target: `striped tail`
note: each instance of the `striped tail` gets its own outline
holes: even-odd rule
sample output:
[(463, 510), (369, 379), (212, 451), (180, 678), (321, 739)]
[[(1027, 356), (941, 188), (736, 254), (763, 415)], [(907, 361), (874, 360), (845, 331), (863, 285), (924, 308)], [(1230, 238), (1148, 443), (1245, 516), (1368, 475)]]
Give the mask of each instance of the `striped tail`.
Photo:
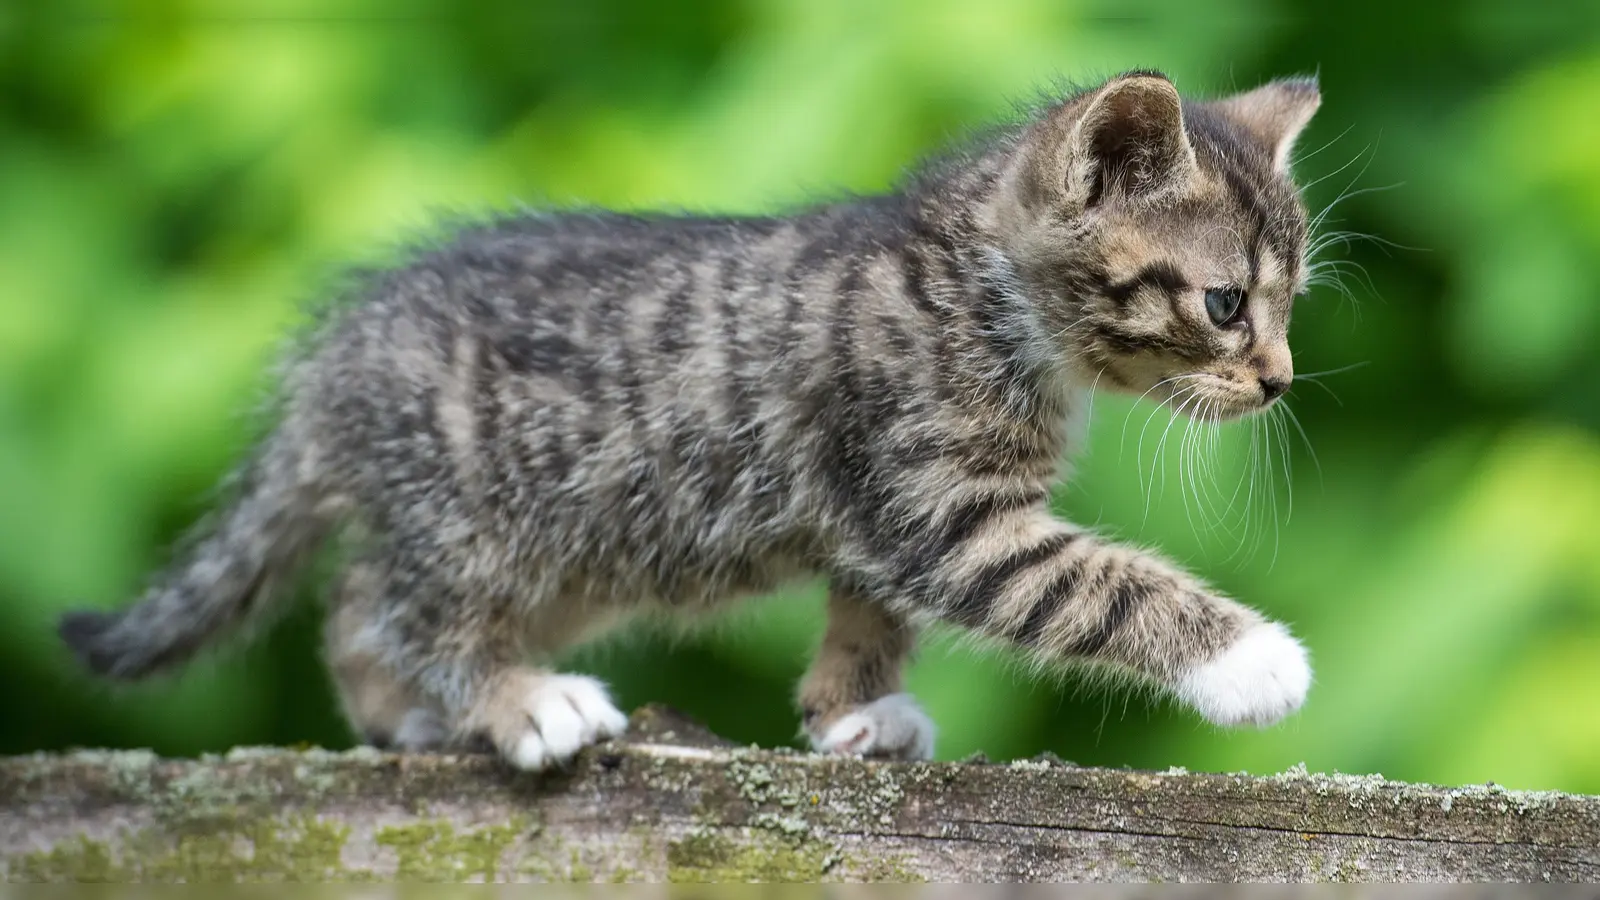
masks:
[(237, 496), (220, 516), (158, 580), (135, 605), (117, 612), (77, 611), (63, 615), (57, 633), (87, 669), (116, 680), (135, 680), (186, 662), (211, 643), (263, 615), (286, 596), (288, 584), (329, 532), (331, 522), (318, 514), (318, 497), (301, 479), (299, 455), (279, 431), (245, 468)]

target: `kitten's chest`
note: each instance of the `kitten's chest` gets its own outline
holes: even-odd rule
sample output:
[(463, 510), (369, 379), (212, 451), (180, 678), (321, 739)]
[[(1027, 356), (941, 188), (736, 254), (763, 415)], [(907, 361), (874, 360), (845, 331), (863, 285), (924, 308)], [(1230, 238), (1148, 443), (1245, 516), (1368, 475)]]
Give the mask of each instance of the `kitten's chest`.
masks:
[(1059, 449), (1055, 461), (1055, 479), (1059, 482), (1069, 481), (1075, 470), (1075, 461), (1087, 447), (1092, 410), (1093, 392), (1089, 389), (1070, 387), (1064, 391), (1061, 413), (1055, 425)]
[[(1089, 415), (1089, 404), (1086, 390), (1063, 388), (1060, 394), (1022, 417), (992, 406), (947, 411), (938, 430), (941, 435), (943, 464), (932, 467), (926, 489), (936, 492), (965, 481), (1021, 480), (1036, 488), (1046, 489), (1071, 475), (1073, 459), (1085, 448)], [(905, 454), (908, 461), (917, 459), (917, 452)]]

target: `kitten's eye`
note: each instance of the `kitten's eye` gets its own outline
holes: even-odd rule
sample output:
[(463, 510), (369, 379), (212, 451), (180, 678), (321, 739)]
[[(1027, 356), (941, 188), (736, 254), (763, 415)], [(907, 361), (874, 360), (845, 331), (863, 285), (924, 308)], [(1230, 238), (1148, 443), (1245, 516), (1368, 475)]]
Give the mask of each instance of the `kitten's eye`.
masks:
[(1245, 296), (1244, 290), (1236, 286), (1210, 288), (1205, 291), (1205, 303), (1209, 317), (1219, 327), (1226, 327), (1236, 320)]

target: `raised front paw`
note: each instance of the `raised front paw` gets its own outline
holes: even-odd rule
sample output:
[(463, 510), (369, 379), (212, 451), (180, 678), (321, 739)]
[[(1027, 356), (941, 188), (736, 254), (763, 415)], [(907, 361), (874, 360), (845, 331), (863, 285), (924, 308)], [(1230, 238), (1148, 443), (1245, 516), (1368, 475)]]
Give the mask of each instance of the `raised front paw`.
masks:
[(932, 758), (935, 732), (934, 725), (910, 694), (899, 693), (882, 697), (872, 702), (853, 708), (811, 736), (813, 746), (818, 752), (909, 760), (922, 760)]
[(1278, 622), (1262, 622), (1252, 626), (1218, 656), (1189, 670), (1176, 685), (1178, 695), (1212, 723), (1224, 726), (1252, 725), (1262, 727), (1274, 724), (1301, 707), (1311, 684), (1311, 673), (1305, 648)]

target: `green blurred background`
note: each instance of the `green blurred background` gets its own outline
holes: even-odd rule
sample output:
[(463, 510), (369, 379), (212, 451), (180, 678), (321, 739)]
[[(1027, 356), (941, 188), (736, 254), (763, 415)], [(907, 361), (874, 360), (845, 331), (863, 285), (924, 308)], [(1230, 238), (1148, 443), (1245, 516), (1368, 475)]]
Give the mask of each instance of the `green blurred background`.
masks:
[[(1278, 75), (1320, 71), (1325, 104), (1301, 146), (1314, 209), (1354, 189), (1331, 218), (1406, 248), (1363, 243), (1331, 254), (1364, 267), (1371, 285), (1350, 272), (1355, 301), (1321, 288), (1298, 308), (1293, 338), (1300, 372), (1359, 367), (1297, 386), (1290, 400), (1310, 440), (1238, 426), (1208, 436), (1120, 399), (1098, 399), (1092, 449), (1059, 504), (1075, 518), (1165, 550), (1296, 629), (1311, 645), (1318, 680), (1303, 714), (1266, 733), (1222, 733), (1151, 697), (1031, 674), (1006, 654), (935, 635), (908, 679), (942, 729), (940, 756), (1009, 758), (1050, 750), (1079, 763), (1269, 772), (1296, 765), (1419, 780), (1600, 792), (1600, 105), (1600, 17), (1594, 4), (1514, 13), (1483, 2), (1443, 8), (1354, 0), (1322, 13), (1286, 0), (1055, 2), (1048, 0), (720, 0), (683, 6), (647, 0), (525, 3), (467, 16), (445, 0), (168, 3), (0, 8), (0, 753), (79, 745), (145, 746), (180, 755), (254, 742), (350, 744), (315, 656), (318, 609), (310, 602), (265, 641), (162, 682), (112, 692), (74, 673), (51, 628), (67, 605), (128, 603), (244, 444), (275, 346), (341, 263), (377, 254), (445, 210), (477, 210), (519, 202), (760, 211), (832, 188), (883, 189), (914, 158), (1053, 82), (1156, 66), (1190, 92), (1216, 93)], [(666, 700), (744, 742), (792, 743), (798, 723), (788, 697), (821, 628), (818, 590), (759, 604), (693, 637), (633, 632), (570, 661), (611, 680), (626, 704)], [(1252, 461), (1257, 475), (1249, 506), (1226, 503)]]

